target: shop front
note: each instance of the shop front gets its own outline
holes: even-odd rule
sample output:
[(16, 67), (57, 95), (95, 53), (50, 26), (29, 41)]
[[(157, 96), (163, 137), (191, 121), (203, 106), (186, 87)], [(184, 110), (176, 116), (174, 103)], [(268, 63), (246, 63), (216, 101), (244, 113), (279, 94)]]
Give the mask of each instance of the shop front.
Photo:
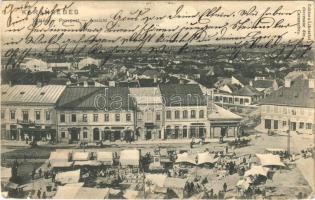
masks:
[(69, 137), (69, 143), (76, 143), (80, 141), (80, 130), (82, 129), (75, 127), (70, 127), (72, 128), (68, 128), (69, 135), (70, 139)]
[(210, 138), (230, 137), (237, 137), (237, 136), (239, 129), (240, 125), (239, 122), (211, 122), (210, 129)]
[(188, 125), (176, 125), (170, 126), (172, 125), (167, 125), (164, 131), (165, 133), (165, 139), (181, 139), (200, 138), (204, 138), (206, 135), (206, 127), (204, 123), (192, 123)]

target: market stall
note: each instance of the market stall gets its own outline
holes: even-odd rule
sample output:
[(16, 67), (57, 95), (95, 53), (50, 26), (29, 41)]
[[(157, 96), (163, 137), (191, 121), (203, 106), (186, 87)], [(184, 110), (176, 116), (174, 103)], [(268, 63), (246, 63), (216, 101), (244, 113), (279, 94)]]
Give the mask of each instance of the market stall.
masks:
[(94, 188), (78, 186), (73, 185), (69, 186), (70, 185), (66, 185), (64, 186), (60, 186), (58, 187), (56, 195), (55, 194), (54, 199), (108, 199), (109, 197), (109, 188)]
[(285, 167), (285, 164), (281, 162), (280, 157), (279, 155), (267, 154), (256, 154), (256, 155), (260, 162), (262, 166), (267, 167)]
[(216, 156), (214, 154), (210, 154), (207, 152), (201, 152), (203, 153), (198, 153), (197, 156), (198, 160), (197, 165), (201, 166), (202, 165), (208, 165), (213, 166), (218, 160), (219, 159), (214, 157)]
[(70, 171), (58, 173), (56, 174), (55, 181), (60, 183), (63, 184), (74, 183), (78, 183), (80, 179), (80, 170), (73, 170), (75, 171)]
[(139, 167), (140, 163), (140, 154), (139, 150), (135, 149), (133, 150), (124, 150), (120, 152), (120, 159), (119, 159), (121, 167), (122, 166), (130, 166)]
[(91, 152), (74, 152), (72, 156), (72, 160), (75, 161), (85, 161), (90, 160), (91, 156)]
[(100, 162), (104, 165), (113, 165), (113, 154), (112, 152), (98, 151), (100, 152), (96, 152), (96, 160)]

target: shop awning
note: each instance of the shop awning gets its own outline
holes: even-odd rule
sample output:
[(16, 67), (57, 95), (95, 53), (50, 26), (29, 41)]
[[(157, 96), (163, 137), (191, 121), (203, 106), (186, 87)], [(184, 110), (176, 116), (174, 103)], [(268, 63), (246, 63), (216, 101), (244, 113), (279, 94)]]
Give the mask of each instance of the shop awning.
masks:
[(99, 161), (106, 165), (112, 165), (113, 163), (113, 154), (112, 152), (98, 151), (100, 152), (96, 152), (96, 157), (97, 161)]
[(72, 160), (75, 161), (84, 161), (89, 160), (91, 156), (91, 152), (74, 152), (72, 156)]
[(124, 166), (130, 165), (135, 166), (139, 166), (140, 160), (140, 154), (139, 150), (135, 149), (133, 150), (125, 150), (121, 151), (120, 156), (120, 164)]
[(63, 184), (71, 183), (75, 183), (79, 182), (80, 176), (80, 168), (79, 170), (64, 172), (56, 174), (56, 177), (55, 178), (56, 182), (59, 182)]
[(285, 166), (284, 163), (281, 162), (279, 155), (267, 154), (256, 154), (256, 155), (260, 161), (262, 166), (279, 166), (283, 167)]

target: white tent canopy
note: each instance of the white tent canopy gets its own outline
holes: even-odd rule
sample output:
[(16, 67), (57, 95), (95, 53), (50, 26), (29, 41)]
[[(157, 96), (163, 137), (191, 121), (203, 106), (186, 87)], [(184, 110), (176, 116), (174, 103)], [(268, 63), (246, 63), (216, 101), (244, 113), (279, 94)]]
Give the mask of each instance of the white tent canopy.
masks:
[(86, 161), (76, 161), (74, 162), (74, 166), (98, 166), (102, 164), (98, 161), (94, 160), (88, 160)]
[(139, 166), (140, 158), (140, 154), (139, 150), (135, 149), (133, 150), (125, 150), (121, 151), (120, 156), (120, 164), (124, 166), (131, 165), (135, 166)]
[(244, 177), (259, 175), (261, 175), (267, 177), (267, 176), (269, 169), (265, 167), (261, 166), (252, 166), (251, 169), (245, 172)]
[(89, 152), (74, 152), (72, 158), (73, 161), (85, 161), (90, 159), (91, 155), (91, 153)]
[(2, 181), (4, 179), (10, 179), (12, 175), (12, 169), (10, 168), (5, 167), (1, 167), (1, 177)]
[(256, 155), (260, 161), (262, 166), (280, 166), (284, 167), (285, 166), (281, 161), (279, 155), (267, 154), (256, 154)]
[(109, 195), (109, 189), (107, 188), (94, 188), (84, 187), (77, 185), (66, 185), (64, 186), (60, 186), (58, 187), (56, 195), (55, 194), (54, 199), (107, 199)]
[(166, 179), (167, 177), (166, 175), (162, 174), (145, 174), (146, 180), (151, 182), (159, 187), (163, 187)]
[(59, 173), (57, 174), (55, 179), (57, 183), (58, 182), (61, 182), (63, 184), (71, 183), (75, 183), (79, 182), (80, 176), (80, 169), (78, 170), (65, 172)]
[(52, 160), (51, 163), (51, 167), (54, 168), (70, 167), (71, 167), (73, 163), (74, 162), (62, 161), (56, 160), (58, 161)]
[(208, 152), (204, 152), (202, 153), (198, 153), (198, 165), (204, 164), (207, 163), (213, 163), (217, 162), (218, 159), (213, 157), (215, 157), (215, 155), (213, 154), (209, 154)]
[(96, 153), (96, 157), (97, 161), (103, 162), (103, 164), (107, 164), (112, 165), (113, 163), (113, 154), (112, 152), (108, 152), (100, 151)]
[(68, 151), (54, 151), (56, 152), (51, 152), (50, 155), (49, 160), (52, 161), (69, 161), (70, 157), (70, 152)]
[(196, 163), (194, 156), (192, 154), (188, 154), (186, 151), (185, 153), (179, 154), (178, 153), (177, 158), (175, 162), (178, 163), (190, 163), (195, 165)]

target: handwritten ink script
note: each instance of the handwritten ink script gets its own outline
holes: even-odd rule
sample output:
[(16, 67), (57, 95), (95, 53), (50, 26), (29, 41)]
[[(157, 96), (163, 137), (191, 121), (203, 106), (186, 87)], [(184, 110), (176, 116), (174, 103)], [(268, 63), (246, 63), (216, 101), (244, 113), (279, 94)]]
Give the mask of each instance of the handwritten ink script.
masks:
[(226, 51), (227, 59), (231, 60), (244, 58), (243, 52), (250, 51), (266, 51), (266, 55), (272, 59), (279, 58), (283, 59), (302, 58), (312, 50), (314, 34), (314, 26), (313, 2), (309, 1), (293, 2), (211, 2), (204, 1), (200, 2), (130, 2), (90, 1), (68, 2), (60, 1), (56, 2), (50, 1), (3, 1), (1, 12), (2, 49), (2, 56), (8, 59), (13, 66), (19, 65), (23, 59), (31, 55), (41, 57), (48, 54), (55, 55), (65, 55), (80, 56), (82, 53), (109, 56), (116, 53), (126, 53), (177, 54), (192, 53), (196, 55), (203, 54), (215, 55), (216, 51)]

